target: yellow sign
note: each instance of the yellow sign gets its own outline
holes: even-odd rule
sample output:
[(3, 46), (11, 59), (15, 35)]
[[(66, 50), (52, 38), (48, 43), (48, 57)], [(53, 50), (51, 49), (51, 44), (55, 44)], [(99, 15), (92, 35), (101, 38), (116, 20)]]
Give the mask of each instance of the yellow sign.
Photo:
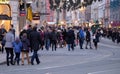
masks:
[(9, 3), (10, 0), (0, 0), (0, 3), (6, 4)]

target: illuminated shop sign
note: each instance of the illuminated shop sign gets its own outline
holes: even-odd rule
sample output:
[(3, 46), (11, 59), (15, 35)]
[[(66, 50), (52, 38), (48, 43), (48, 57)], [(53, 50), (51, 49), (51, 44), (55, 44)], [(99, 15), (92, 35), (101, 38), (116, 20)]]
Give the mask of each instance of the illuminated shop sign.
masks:
[(0, 0), (0, 3), (9, 3), (10, 0)]

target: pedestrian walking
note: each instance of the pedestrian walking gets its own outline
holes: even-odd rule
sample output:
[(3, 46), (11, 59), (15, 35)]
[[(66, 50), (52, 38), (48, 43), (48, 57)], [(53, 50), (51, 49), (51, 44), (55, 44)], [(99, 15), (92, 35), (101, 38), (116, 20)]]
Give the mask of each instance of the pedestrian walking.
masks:
[(93, 41), (96, 51), (98, 47), (99, 38), (99, 34), (97, 30), (93, 35)]
[(74, 50), (74, 46), (75, 34), (73, 29), (72, 28), (68, 28), (67, 37), (68, 50), (69, 52), (71, 48), (73, 52)]
[(37, 27), (33, 27), (33, 30), (30, 34), (30, 41), (31, 49), (33, 50), (33, 54), (31, 60), (31, 64), (34, 65), (34, 60), (35, 58), (38, 65), (40, 62), (38, 55), (39, 46), (41, 43), (41, 39), (40, 34), (41, 33), (37, 32)]
[(14, 36), (15, 38), (15, 30), (13, 24), (11, 24), (11, 29)]
[(86, 39), (85, 37), (86, 43), (86, 47), (84, 48), (88, 49), (88, 47), (87, 47), (89, 43), (90, 50), (91, 48), (92, 50), (91, 43), (91, 35), (90, 28), (88, 28), (86, 32)]
[(46, 30), (45, 31), (45, 35), (44, 33), (45, 41), (45, 46), (46, 50), (49, 50), (50, 44), (50, 33), (48, 29)]
[(27, 60), (28, 64), (30, 64), (29, 55), (30, 46), (30, 42), (28, 38), (27, 37), (27, 33), (24, 33), (21, 40), (22, 42), (23, 47), (22, 48), (22, 65), (24, 65), (24, 57), (25, 59), (24, 55), (26, 55)]
[(0, 40), (1, 44), (0, 51), (2, 51), (2, 54), (4, 52), (4, 48), (5, 42), (4, 37), (7, 32), (6, 29), (5, 29), (3, 24), (2, 23), (0, 30)]
[(84, 32), (82, 28), (81, 27), (78, 33), (79, 43), (80, 49), (83, 49), (83, 45), (85, 37)]
[(41, 39), (41, 44), (40, 49), (43, 50), (44, 48), (44, 28), (42, 26), (40, 30), (39, 28), (39, 31)]
[(56, 51), (57, 45), (57, 34), (55, 29), (53, 29), (50, 35), (51, 37), (51, 41), (52, 51), (56, 50), (54, 51)]
[(20, 58), (20, 54), (22, 49), (22, 43), (19, 38), (20, 37), (16, 37), (14, 42), (13, 43), (13, 47), (15, 54), (14, 65), (17, 61), (17, 65), (19, 65)]
[[(14, 36), (11, 29), (10, 29), (8, 33), (7, 32), (4, 38), (6, 42), (5, 43), (6, 55), (7, 66), (9, 66), (9, 62), (12, 64), (10, 65), (14, 65), (13, 62), (14, 53), (13, 52), (13, 47), (12, 43), (14, 42)], [(11, 55), (10, 57), (8, 56)], [(11, 59), (10, 61), (8, 60)]]

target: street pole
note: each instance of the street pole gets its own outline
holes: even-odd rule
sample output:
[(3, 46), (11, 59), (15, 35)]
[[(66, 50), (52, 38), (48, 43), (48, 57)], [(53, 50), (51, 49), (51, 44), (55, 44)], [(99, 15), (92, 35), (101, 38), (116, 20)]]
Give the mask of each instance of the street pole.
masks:
[(26, 20), (27, 12), (27, 8), (26, 3), (27, 5), (26, 0), (23, 0), (25, 9), (25, 12), (26, 14), (24, 18), (25, 18), (24, 23), (24, 27), (26, 24)]
[(59, 8), (57, 8), (56, 11), (57, 12), (56, 21), (57, 27), (59, 23)]

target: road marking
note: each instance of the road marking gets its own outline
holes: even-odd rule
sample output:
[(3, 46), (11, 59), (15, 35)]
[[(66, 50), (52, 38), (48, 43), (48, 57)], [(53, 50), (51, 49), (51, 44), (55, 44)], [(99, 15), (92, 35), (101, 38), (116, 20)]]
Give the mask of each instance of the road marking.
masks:
[(120, 47), (112, 45), (104, 44), (103, 43), (99, 43), (100, 45), (112, 48), (115, 48), (120, 49)]
[(92, 59), (90, 58), (85, 61), (78, 63), (71, 64), (65, 65), (52, 66), (51, 68), (51, 66), (49, 67), (36, 68), (32, 69), (34, 68), (24, 68), (18, 69), (8, 70), (7, 72), (22, 71), (26, 71), (31, 70), (29, 71), (33, 70), (31, 71), (42, 70), (46, 70), (50, 69), (59, 68), (71, 66), (77, 65), (90, 62), (94, 61), (98, 61), (108, 57), (111, 55), (104, 55), (106, 56), (99, 57), (99, 60), (98, 57), (94, 57), (92, 58), (96, 60), (89, 61)]
[(102, 74), (100, 73), (104, 74), (104, 72), (114, 72), (119, 71), (120, 73), (120, 69), (113, 69), (109, 70), (100, 71), (89, 73), (87, 74)]

